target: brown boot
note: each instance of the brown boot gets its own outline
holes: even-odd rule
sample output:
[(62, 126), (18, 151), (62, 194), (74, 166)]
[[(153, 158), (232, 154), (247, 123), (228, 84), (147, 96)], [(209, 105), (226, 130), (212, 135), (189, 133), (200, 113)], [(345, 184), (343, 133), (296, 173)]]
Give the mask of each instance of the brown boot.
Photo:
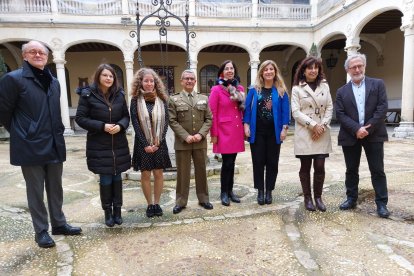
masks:
[(314, 187), (313, 185), (314, 191), (314, 197), (317, 209), (323, 212), (327, 211), (326, 210), (326, 207), (321, 198), (323, 187), (325, 176), (325, 174), (324, 173), (320, 174), (315, 174), (314, 172)]
[(299, 173), (300, 180), (302, 187), (304, 198), (304, 205), (306, 210), (311, 211), (316, 211), (311, 195), (310, 175), (310, 173)]

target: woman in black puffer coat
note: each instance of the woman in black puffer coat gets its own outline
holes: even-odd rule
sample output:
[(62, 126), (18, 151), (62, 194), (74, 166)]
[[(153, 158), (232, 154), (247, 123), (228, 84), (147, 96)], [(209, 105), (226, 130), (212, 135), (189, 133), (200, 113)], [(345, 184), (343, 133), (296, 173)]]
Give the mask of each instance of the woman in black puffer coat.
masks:
[(122, 180), (121, 173), (127, 170), (131, 167), (131, 158), (126, 133), (130, 119), (126, 102), (124, 92), (118, 85), (117, 77), (113, 68), (107, 64), (101, 64), (97, 69), (95, 73), (94, 82), (91, 86), (79, 89), (77, 91), (80, 96), (76, 116), (76, 121), (78, 125), (88, 131), (87, 136), (86, 152), (88, 169), (94, 173), (100, 175), (100, 194), (102, 207), (105, 212), (105, 224), (110, 227), (122, 224), (121, 210), (122, 202)]

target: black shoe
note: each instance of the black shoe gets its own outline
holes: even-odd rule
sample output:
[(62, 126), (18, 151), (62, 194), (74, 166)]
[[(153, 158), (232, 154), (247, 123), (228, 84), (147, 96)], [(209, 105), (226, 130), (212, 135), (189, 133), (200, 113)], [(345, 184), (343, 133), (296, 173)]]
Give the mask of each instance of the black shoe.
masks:
[(272, 202), (272, 191), (268, 191), (268, 190), (266, 191), (265, 202), (267, 204), (271, 204)]
[(209, 210), (213, 209), (213, 205), (209, 202), (204, 202), (206, 203), (199, 203), (200, 207), (201, 206), (205, 209)]
[(56, 246), (54, 241), (50, 236), (46, 230), (43, 230), (43, 231), (37, 234), (35, 234), (35, 240), (39, 247), (44, 248), (48, 248)]
[(173, 214), (177, 214), (181, 212), (185, 207), (177, 205), (173, 208)]
[(229, 196), (228, 196), (227, 192), (221, 192), (221, 195), (220, 196), (222, 205), (227, 206), (231, 205), (230, 204)]
[(161, 216), (163, 215), (163, 211), (159, 204), (155, 204), (154, 207), (154, 215), (157, 216)]
[(149, 218), (153, 217), (155, 215), (154, 213), (155, 209), (155, 205), (151, 204), (149, 204), (146, 211), (146, 216)]
[(387, 205), (379, 205), (377, 208), (377, 213), (379, 217), (384, 218), (388, 218), (390, 214), (386, 206)]
[(339, 208), (341, 209), (339, 210), (345, 210), (352, 209), (356, 208), (357, 204), (356, 201), (355, 201), (351, 199), (347, 199), (346, 201), (341, 204)]
[(265, 204), (264, 197), (264, 190), (258, 190), (258, 192), (257, 201), (259, 205), (263, 205)]
[(230, 193), (229, 191), (229, 197), (232, 202), (239, 203), (241, 202), (238, 196), (236, 196), (233, 192), (232, 190)]
[(111, 207), (110, 207), (104, 210), (105, 224), (105, 225), (109, 227), (113, 227), (115, 223), (114, 221), (113, 212)]
[(82, 231), (83, 230), (79, 227), (74, 227), (66, 223), (65, 225), (58, 227), (52, 227), (52, 235), (80, 235)]
[(113, 207), (113, 220), (114, 224), (120, 225), (124, 222), (123, 221), (121, 214), (121, 207)]

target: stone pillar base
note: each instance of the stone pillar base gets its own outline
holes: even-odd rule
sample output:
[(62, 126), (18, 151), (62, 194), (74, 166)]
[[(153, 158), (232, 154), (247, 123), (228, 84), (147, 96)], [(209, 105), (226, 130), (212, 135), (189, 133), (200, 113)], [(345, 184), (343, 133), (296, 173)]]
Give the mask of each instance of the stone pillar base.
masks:
[(400, 122), (400, 126), (395, 128), (392, 136), (398, 138), (409, 138), (414, 139), (414, 122)]
[(10, 137), (10, 136), (7, 130), (2, 126), (0, 126), (0, 140), (3, 139), (9, 139)]
[(65, 128), (64, 132), (64, 136), (70, 136), (74, 135), (74, 130), (70, 128)]

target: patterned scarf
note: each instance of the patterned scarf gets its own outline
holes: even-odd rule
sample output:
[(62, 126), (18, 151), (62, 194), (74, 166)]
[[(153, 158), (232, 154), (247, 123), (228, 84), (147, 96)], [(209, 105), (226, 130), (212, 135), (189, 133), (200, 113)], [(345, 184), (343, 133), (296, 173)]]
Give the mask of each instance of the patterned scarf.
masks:
[(137, 97), (138, 120), (140, 123), (141, 128), (144, 134), (147, 141), (150, 145), (154, 145), (159, 147), (162, 140), (162, 136), (165, 123), (165, 111), (163, 101), (158, 97), (155, 98), (154, 105), (151, 115), (152, 121), (151, 120), (149, 114), (143, 94), (142, 94)]
[(245, 106), (244, 107), (245, 99), (244, 94), (237, 90), (237, 85), (238, 87), (239, 83), (237, 79), (229, 80), (225, 80), (220, 78), (216, 83), (222, 85), (224, 89), (228, 91), (230, 95), (230, 99), (238, 104), (238, 108), (244, 112)]

